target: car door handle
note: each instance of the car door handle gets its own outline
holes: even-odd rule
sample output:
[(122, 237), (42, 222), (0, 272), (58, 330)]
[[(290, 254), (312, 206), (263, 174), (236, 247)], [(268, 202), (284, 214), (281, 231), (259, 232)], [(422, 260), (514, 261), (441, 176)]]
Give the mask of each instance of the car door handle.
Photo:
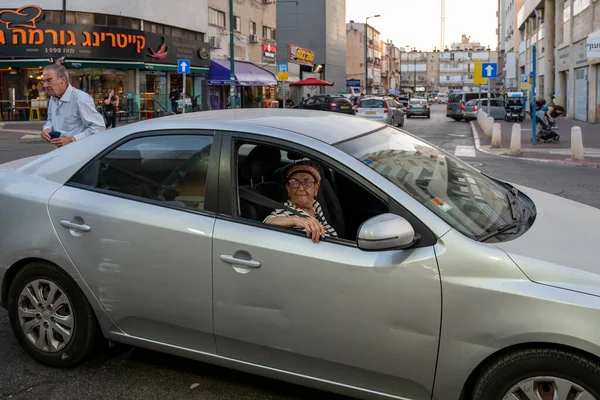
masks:
[(244, 267), (249, 268), (260, 268), (262, 264), (258, 261), (254, 260), (245, 260), (237, 258), (236, 257), (232, 255), (231, 255), (224, 254), (220, 255), (220, 260), (226, 263), (230, 264)]
[(61, 220), (60, 222), (61, 226), (65, 227), (66, 228), (80, 231), (87, 232), (91, 231), (91, 227), (89, 225), (85, 224), (79, 224), (66, 220)]

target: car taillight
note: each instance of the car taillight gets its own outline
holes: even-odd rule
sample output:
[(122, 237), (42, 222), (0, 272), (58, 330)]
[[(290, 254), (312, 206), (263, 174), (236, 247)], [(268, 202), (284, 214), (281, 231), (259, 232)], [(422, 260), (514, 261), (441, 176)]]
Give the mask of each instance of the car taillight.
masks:
[(429, 109), (431, 107), (428, 105), (426, 105), (426, 108)]
[(473, 111), (477, 111), (478, 110), (478, 106), (474, 106)]
[(337, 106), (336, 103), (330, 103), (330, 107), (333, 108), (335, 108)]
[(412, 107), (409, 105), (407, 105), (408, 110), (410, 108)]
[(461, 110), (464, 110), (464, 103), (461, 103)]
[(388, 113), (388, 107), (387, 103), (384, 103), (384, 113)]

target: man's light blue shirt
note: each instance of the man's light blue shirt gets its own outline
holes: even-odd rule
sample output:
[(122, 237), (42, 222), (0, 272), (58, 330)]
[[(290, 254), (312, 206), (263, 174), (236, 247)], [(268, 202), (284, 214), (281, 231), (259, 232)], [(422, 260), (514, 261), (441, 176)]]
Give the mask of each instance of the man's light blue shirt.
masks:
[(59, 99), (53, 96), (51, 98), (48, 105), (48, 119), (43, 128), (61, 132), (61, 136), (73, 137), (78, 140), (99, 132), (106, 131), (105, 122), (103, 116), (97, 111), (92, 97), (88, 94), (69, 85), (63, 96)]

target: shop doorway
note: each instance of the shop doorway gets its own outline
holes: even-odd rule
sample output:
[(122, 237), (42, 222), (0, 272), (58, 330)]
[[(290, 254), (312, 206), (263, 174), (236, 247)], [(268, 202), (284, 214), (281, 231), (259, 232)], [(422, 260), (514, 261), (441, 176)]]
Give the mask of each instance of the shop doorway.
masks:
[(588, 68), (584, 67), (575, 70), (575, 106), (574, 119), (581, 121), (587, 121), (588, 101)]

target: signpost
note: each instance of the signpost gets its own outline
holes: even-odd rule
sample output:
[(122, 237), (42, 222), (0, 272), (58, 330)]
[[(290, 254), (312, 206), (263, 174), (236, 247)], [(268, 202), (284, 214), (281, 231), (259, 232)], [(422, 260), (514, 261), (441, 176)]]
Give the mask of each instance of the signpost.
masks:
[(178, 59), (177, 64), (178, 73), (183, 75), (183, 80), (182, 78), (183, 83), (182, 86), (183, 100), (183, 104), (182, 113), (185, 113), (186, 101), (186, 75), (190, 73), (190, 69), (191, 63), (189, 59)]
[(532, 82), (531, 110), (532, 126), (532, 144), (536, 145), (536, 84), (536, 61), (537, 57), (536, 52), (536, 45), (532, 45), (532, 70), (531, 74)]
[(488, 116), (490, 115), (491, 95), (491, 80), (497, 77), (497, 63), (482, 63), (481, 69), (482, 71), (482, 76), (487, 79), (488, 87), (488, 101), (487, 110)]
[(283, 63), (278, 63), (277, 68), (277, 75), (278, 75), (277, 79), (282, 82), (282, 89), (283, 105), (284, 110), (286, 105), (285, 88), (285, 83), (289, 78), (289, 74), (288, 63), (286, 62), (281, 62)]

